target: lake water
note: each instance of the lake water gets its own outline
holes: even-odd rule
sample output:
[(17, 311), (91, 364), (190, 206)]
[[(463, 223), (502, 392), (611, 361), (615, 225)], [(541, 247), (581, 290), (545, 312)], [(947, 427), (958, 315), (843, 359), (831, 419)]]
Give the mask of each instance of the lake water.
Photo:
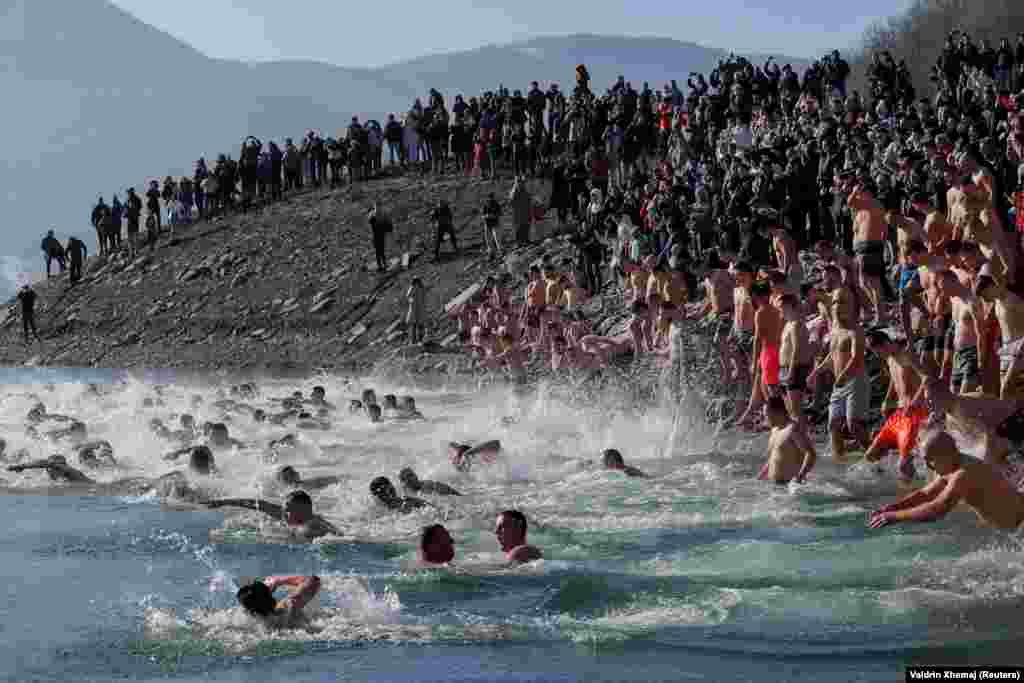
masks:
[[(773, 680), (900, 681), (908, 663), (1020, 664), (1023, 641), (1017, 626), (1024, 595), (1022, 543), (1016, 537), (979, 528), (973, 515), (960, 510), (938, 524), (866, 530), (865, 514), (900, 493), (891, 475), (862, 466), (840, 467), (824, 456), (806, 486), (786, 488), (753, 481), (763, 457), (764, 437), (718, 435), (689, 409), (634, 408), (613, 389), (577, 402), (552, 387), (516, 397), (502, 387), (417, 389), (323, 377), (259, 382), (260, 397), (251, 404), (272, 409), (271, 399), (322, 384), (340, 409), (329, 431), (300, 431), (299, 446), (271, 455), (266, 443), (296, 428), (258, 424), (242, 414), (229, 415), (229, 428), (246, 447), (217, 453), (218, 476), (200, 484), (213, 495), (283, 497), (271, 478), (278, 464), (292, 464), (304, 475), (339, 474), (341, 483), (313, 494), (316, 509), (344, 530), (344, 537), (303, 545), (263, 542), (273, 535), (273, 521), (249, 513), (169, 508), (150, 495), (99, 495), (49, 483), (40, 472), (1, 472), (0, 570), (8, 595), (0, 605), (0, 677), (13, 681), (171, 680), (176, 681), (758, 681)], [(217, 391), (166, 374), (9, 370), (0, 399), (0, 423), (9, 454), (24, 446), (34, 458), (70, 450), (25, 435), (25, 415), (35, 402), (87, 422), (91, 436), (112, 442), (119, 469), (93, 474), (100, 481), (160, 475), (176, 467), (160, 457), (174, 448), (146, 427), (154, 416), (171, 424), (186, 409), (200, 421), (226, 419), (213, 404)], [(313, 631), (267, 631), (237, 609), (233, 594), (241, 577), (284, 573), (318, 573), (325, 587), (311, 610)], [(462, 490), (461, 499), (432, 499), (439, 509), (402, 516), (384, 512), (371, 501), (367, 483), (380, 473), (393, 479), (404, 465)], [(530, 518), (530, 541), (544, 549), (546, 560), (514, 569), (504, 568), (492, 530), (496, 511), (516, 506)], [(347, 401), (371, 384), (379, 393), (414, 394), (427, 421), (371, 424), (347, 412)], [(456, 570), (420, 570), (413, 566), (418, 529), (442, 519), (456, 540)], [(442, 443), (500, 437), (507, 453), (497, 465), (462, 475), (451, 470)], [(629, 479), (580, 464), (613, 445), (653, 479)], [(97, 395), (84, 382), (102, 382)]]

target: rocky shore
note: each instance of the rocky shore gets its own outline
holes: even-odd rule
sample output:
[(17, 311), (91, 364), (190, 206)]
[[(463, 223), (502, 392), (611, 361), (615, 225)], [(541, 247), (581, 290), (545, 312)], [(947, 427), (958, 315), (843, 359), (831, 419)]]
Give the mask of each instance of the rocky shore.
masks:
[[(494, 264), (483, 257), (478, 211), (489, 191), (504, 199), (512, 187), (510, 181), (486, 182), (478, 179), (395, 176), (334, 190), (313, 190), (247, 213), (201, 222), (161, 237), (154, 249), (145, 248), (132, 260), (124, 251), (110, 258), (90, 257), (82, 282), (70, 288), (66, 273), (38, 285), (37, 321), (44, 342), (24, 345), (17, 303), (11, 300), (0, 338), (0, 363), (7, 365), (224, 370), (261, 372), (362, 371), (385, 359), (398, 357), (414, 371), (471, 372), (472, 361), (458, 348), (454, 322), (444, 315), (444, 305), (489, 275), (507, 271), (519, 280), (535, 258), (570, 250), (550, 217), (533, 226), (534, 246), (509, 252), (504, 262)], [(430, 320), (424, 345), (407, 346), (404, 325), (406, 289), (415, 275), (424, 281)], [(366, 214), (375, 199), (389, 212), (396, 226), (389, 243), (390, 269), (378, 275)], [(440, 262), (433, 263), (434, 233), (428, 214), (442, 196), (452, 204), (461, 254), (458, 258), (444, 244)], [(547, 199), (547, 184), (533, 180), (530, 189), (538, 198)], [(503, 233), (511, 237), (512, 229), (506, 214)]]

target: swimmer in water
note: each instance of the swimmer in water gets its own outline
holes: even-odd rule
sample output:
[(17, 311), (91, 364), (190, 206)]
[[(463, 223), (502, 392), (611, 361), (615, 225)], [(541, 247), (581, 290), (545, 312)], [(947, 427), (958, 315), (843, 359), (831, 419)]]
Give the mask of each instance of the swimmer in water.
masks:
[(67, 464), (66, 458), (61, 455), (53, 455), (48, 458), (27, 463), (7, 467), (7, 471), (20, 473), (26, 470), (37, 469), (44, 469), (52, 481), (58, 481), (70, 483), (89, 484), (96, 482), (79, 470)]
[(370, 484), (370, 491), (374, 498), (390, 510), (404, 514), (430, 505), (426, 501), (413, 497), (399, 497), (393, 484), (385, 477), (377, 477)]
[(327, 476), (304, 479), (294, 467), (287, 465), (279, 468), (275, 474), (275, 480), (279, 483), (283, 485), (306, 490), (313, 490), (325, 488), (336, 484), (340, 482), (342, 478), (335, 476)]
[(310, 398), (305, 402), (317, 408), (324, 408), (331, 411), (335, 410), (335, 406), (326, 401), (326, 389), (322, 386), (315, 386), (312, 391)]
[(616, 449), (605, 449), (602, 454), (602, 465), (604, 469), (609, 470), (622, 471), (627, 477), (646, 477), (647, 475), (640, 470), (631, 466), (627, 466), (621, 453)]
[(945, 431), (937, 431), (926, 435), (922, 441), (921, 448), (926, 465), (939, 476), (930, 483), (895, 503), (875, 511), (870, 517), (868, 526), (873, 529), (901, 522), (932, 522), (943, 518), (962, 501), (972, 508), (979, 518), (990, 526), (1009, 531), (1019, 529), (1024, 521), (1024, 495), (1012, 486), (1009, 480), (997, 467), (962, 454), (951, 436)]
[(79, 463), (86, 467), (94, 469), (106, 466), (116, 466), (117, 462), (114, 456), (113, 446), (107, 441), (103, 440), (97, 440), (84, 443), (75, 448)]
[(792, 479), (802, 484), (816, 462), (816, 452), (813, 444), (796, 422), (792, 419), (782, 396), (771, 396), (765, 406), (765, 417), (771, 429), (768, 446), (768, 460), (759, 472), (758, 479), (771, 481), (777, 484), (788, 484)]
[(365, 405), (376, 404), (377, 400), (375, 392), (373, 389), (364, 389), (361, 395), (361, 402)]
[(443, 483), (429, 480), (420, 480), (414, 471), (410, 468), (403, 468), (399, 474), (399, 479), (405, 489), (412, 492), (425, 494), (462, 496), (462, 494), (453, 488)]
[(367, 417), (371, 423), (380, 423), (382, 420), (382, 410), (380, 406), (376, 404), (369, 404), (367, 407)]
[(490, 440), (474, 446), (456, 442), (448, 443), (450, 461), (458, 472), (468, 472), (476, 463), (493, 464), (501, 452), (501, 444), (499, 440)]
[(318, 515), (314, 514), (312, 500), (306, 491), (296, 490), (286, 496), (283, 507), (260, 499), (220, 499), (206, 502), (206, 506), (212, 508), (237, 507), (261, 512), (279, 521), (283, 522), (295, 539), (308, 541), (330, 534), (339, 535), (337, 528)]
[(176, 450), (163, 456), (163, 460), (172, 462), (178, 460), (181, 456), (189, 455), (189, 468), (204, 474), (209, 474), (206, 470), (215, 471), (213, 454), (209, 447), (202, 445), (196, 446), (191, 446)]
[(418, 411), (415, 400), (412, 396), (403, 396), (399, 406), (400, 416), (404, 419), (424, 419), (423, 415)]
[(426, 566), (439, 566), (451, 563), (455, 555), (454, 542), (446, 528), (440, 524), (433, 524), (423, 527), (421, 534), (418, 554), (419, 564)]
[(382, 411), (389, 417), (395, 417), (399, 410), (396, 396), (392, 394), (388, 394), (383, 397)]
[(208, 423), (203, 427), (206, 434), (208, 447), (219, 449), (230, 448), (239, 448), (244, 447), (243, 443), (230, 437), (226, 423), (221, 422), (217, 423)]
[[(274, 628), (293, 628), (305, 624), (305, 617), (302, 612), (303, 608), (316, 596), (322, 586), (319, 576), (269, 576), (240, 588), (236, 596), (239, 603), (250, 615), (259, 619), (265, 624)], [(280, 586), (296, 589), (290, 596), (279, 602), (275, 600), (274, 593)]]
[(527, 521), (525, 515), (517, 510), (505, 510), (498, 515), (496, 523), (495, 532), (498, 542), (508, 561), (514, 563), (524, 563), (543, 558), (541, 550), (527, 543)]
[(364, 412), (364, 407), (362, 401), (354, 399), (349, 402), (349, 413), (360, 413)]

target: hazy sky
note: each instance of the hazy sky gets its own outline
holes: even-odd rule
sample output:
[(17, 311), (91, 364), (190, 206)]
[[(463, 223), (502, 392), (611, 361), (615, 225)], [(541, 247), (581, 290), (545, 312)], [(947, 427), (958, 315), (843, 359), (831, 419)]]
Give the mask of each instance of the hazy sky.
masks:
[(667, 37), (725, 49), (808, 57), (855, 44), (864, 28), (875, 18), (891, 16), (908, 6), (910, 0), (859, 0), (855, 2), (832, 2), (828, 0), (717, 0), (708, 3), (676, 0), (556, 0), (386, 0), (375, 2), (359, 0), (111, 0), (139, 18), (179, 38), (212, 57), (259, 61), (281, 59), (312, 59), (342, 66), (377, 66), (429, 54), (475, 48), (485, 44), (512, 42), (537, 36), (585, 33)]

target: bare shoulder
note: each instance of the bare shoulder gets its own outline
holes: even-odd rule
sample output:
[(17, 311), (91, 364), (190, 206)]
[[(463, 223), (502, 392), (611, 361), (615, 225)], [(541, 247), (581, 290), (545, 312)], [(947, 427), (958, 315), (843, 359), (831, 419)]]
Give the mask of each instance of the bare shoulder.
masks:
[(521, 545), (509, 552), (508, 559), (513, 562), (523, 563), (532, 561), (542, 559), (543, 555), (540, 549), (530, 545)]

